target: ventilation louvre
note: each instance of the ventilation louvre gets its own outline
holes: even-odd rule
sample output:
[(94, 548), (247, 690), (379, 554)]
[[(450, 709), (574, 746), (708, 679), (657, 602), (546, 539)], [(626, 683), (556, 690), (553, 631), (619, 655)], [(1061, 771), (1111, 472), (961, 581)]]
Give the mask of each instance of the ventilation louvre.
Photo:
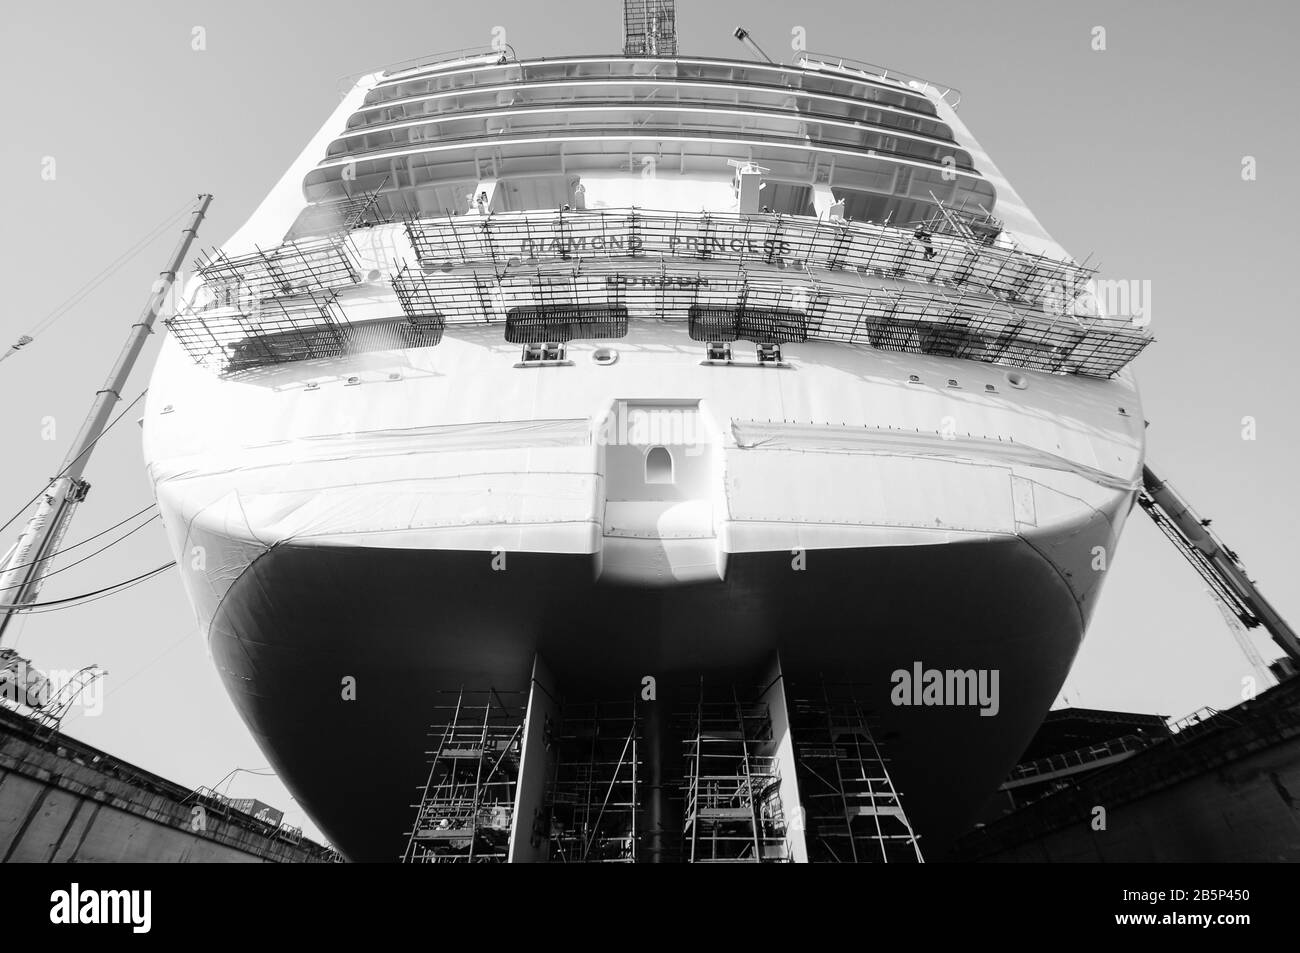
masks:
[(759, 308), (736, 308), (692, 306), (688, 309), (689, 331), (691, 340), (709, 342), (726, 342), (745, 340), (757, 343), (776, 343), (805, 342), (808, 337), (808, 320), (805, 312), (791, 309)]
[(569, 304), (510, 308), (507, 313), (505, 335), (507, 342), (518, 344), (537, 342), (568, 342), (574, 340), (602, 340), (622, 338), (627, 334), (629, 317), (628, 308), (616, 305)]

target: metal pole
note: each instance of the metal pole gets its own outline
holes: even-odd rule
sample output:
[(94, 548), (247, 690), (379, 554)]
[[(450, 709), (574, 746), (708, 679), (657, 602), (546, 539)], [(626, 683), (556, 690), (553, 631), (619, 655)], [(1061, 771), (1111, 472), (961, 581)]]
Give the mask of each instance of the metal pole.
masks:
[(1300, 643), (1295, 632), (1273, 607), (1250, 579), (1235, 553), (1231, 552), (1208, 527), (1209, 521), (1200, 519), (1186, 500), (1148, 466), (1143, 467), (1143, 490), (1181, 536), (1187, 549), (1201, 555), (1203, 562), (1192, 561), (1204, 575), (1208, 570), (1219, 584), (1248, 610), (1241, 620), (1247, 627), (1262, 626), (1290, 659), (1300, 662)]
[(162, 271), (139, 319), (133, 326), (105, 383), (97, 393), (85, 420), (56, 477), (48, 487), (0, 575), (0, 646), (9, 624), (26, 603), (34, 601), (50, 562), (57, 552), (77, 504), (85, 498), (90, 487), (82, 478), (94, 446), (106, 429), (111, 413), (152, 329), (212, 200), (211, 194), (201, 194), (188, 226), (183, 231), (166, 269)]

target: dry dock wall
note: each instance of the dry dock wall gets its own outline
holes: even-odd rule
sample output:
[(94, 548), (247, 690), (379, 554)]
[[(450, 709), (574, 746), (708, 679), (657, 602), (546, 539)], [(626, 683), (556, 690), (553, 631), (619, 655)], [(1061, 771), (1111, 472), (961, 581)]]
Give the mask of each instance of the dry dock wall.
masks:
[[(1218, 715), (1113, 767), (1089, 776), (1075, 785), (1005, 816), (964, 838), (950, 859), (995, 862), (1300, 862), (1300, 677), (1293, 678), (1253, 701)], [(1094, 830), (1097, 807), (1105, 808), (1105, 830)]]
[(308, 862), (330, 860), (329, 850), (304, 839), (294, 842), (253, 818), (60, 734), (43, 729), (11, 711), (0, 708), (0, 860), (7, 862), (216, 862), (221, 863)]

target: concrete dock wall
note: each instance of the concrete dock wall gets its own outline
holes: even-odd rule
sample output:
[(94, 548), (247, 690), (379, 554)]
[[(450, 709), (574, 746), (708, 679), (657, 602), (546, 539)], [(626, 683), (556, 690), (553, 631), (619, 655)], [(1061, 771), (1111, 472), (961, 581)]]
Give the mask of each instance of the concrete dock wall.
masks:
[[(1256, 699), (1223, 713), (1052, 795), (1005, 816), (964, 837), (950, 859), (995, 862), (1300, 862), (1300, 677), (1296, 677)], [(1104, 829), (1098, 829), (1098, 808), (1104, 809)]]
[(212, 800), (60, 734), (51, 732), (6, 709), (0, 709), (0, 860), (7, 862), (206, 862), (235, 863), (324, 861), (331, 858), (330, 851), (306, 839), (296, 838)]

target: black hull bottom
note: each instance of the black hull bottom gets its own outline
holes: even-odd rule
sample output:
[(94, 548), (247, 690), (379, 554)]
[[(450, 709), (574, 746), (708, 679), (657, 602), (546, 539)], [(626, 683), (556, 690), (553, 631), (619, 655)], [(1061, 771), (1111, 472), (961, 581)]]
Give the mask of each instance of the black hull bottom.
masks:
[[(959, 544), (809, 552), (801, 572), (787, 552), (730, 556), (725, 582), (648, 590), (597, 584), (591, 556), (510, 554), (501, 572), (489, 553), (279, 546), (254, 563), (227, 593), (211, 628), (211, 647), (231, 697), (285, 783), (330, 839), (353, 861), (394, 861), (401, 855), (424, 777), (433, 692), (457, 689), (527, 691), (535, 653), (541, 653), (565, 697), (629, 700), (648, 674), (664, 685), (735, 679), (753, 684), (777, 652), (792, 691), (825, 681), (860, 684), (859, 697), (877, 716), (894, 779), (928, 859), (938, 859), (952, 838), (966, 828), (1021, 754), (1059, 690), (1080, 642), (1084, 620), (1056, 570), (1018, 538)], [(891, 673), (919, 662), (927, 669), (997, 670), (998, 715), (982, 718), (977, 708), (891, 705)], [(348, 679), (355, 679), (355, 701), (345, 698)]]

